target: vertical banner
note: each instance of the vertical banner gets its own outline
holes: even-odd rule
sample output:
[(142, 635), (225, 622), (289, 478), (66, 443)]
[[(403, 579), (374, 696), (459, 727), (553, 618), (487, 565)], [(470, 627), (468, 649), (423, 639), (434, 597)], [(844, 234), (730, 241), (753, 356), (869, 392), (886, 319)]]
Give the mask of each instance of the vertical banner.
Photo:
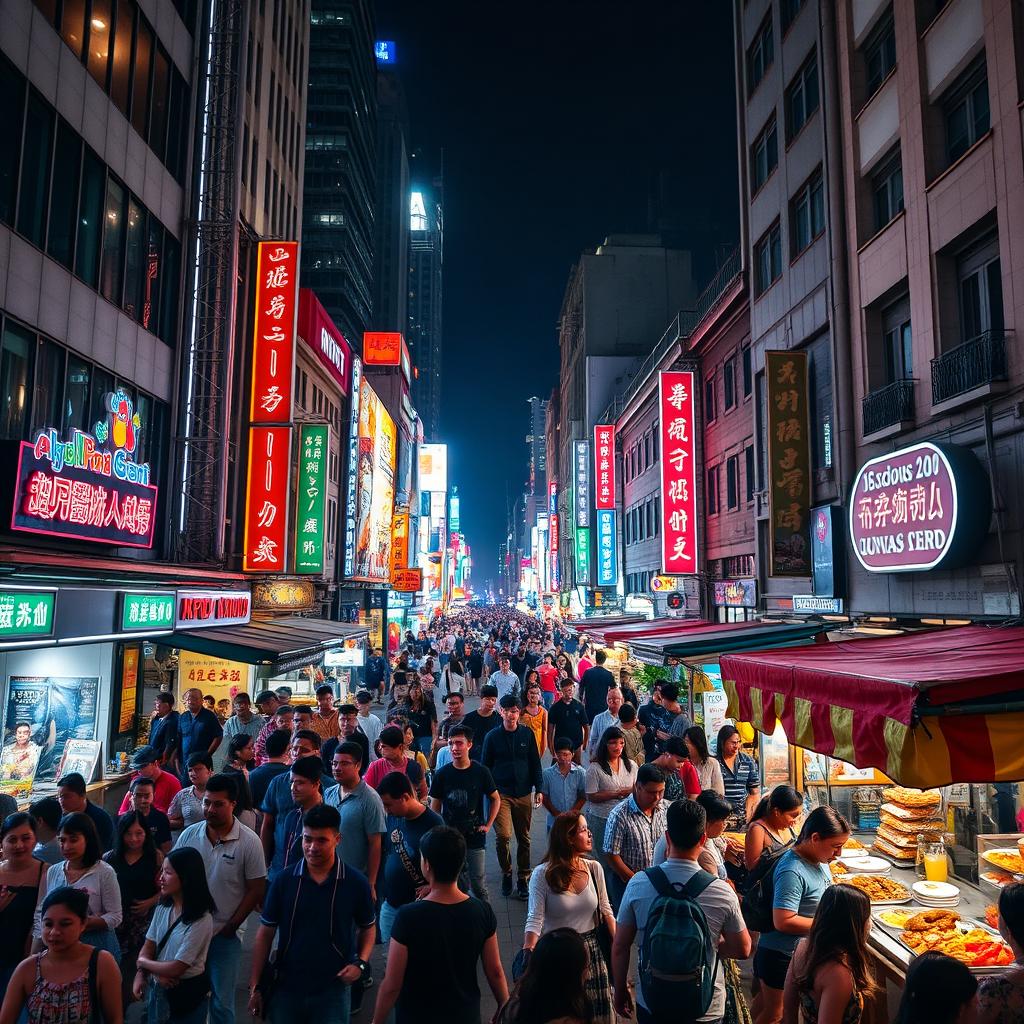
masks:
[(300, 430), (296, 504), (295, 556), (294, 571), (298, 574), (323, 574), (325, 568), (326, 498), (327, 482), (326, 475), (329, 456), (329, 432), (327, 423), (303, 425)]
[(258, 248), (255, 306), (250, 422), (262, 424), (281, 424), (290, 422), (292, 417), (298, 273), (298, 242), (260, 242)]
[(400, 574), (409, 567), (409, 548), (410, 514), (407, 510), (396, 510), (393, 515), (391, 537), (390, 566), (391, 581), (395, 582), (396, 574)]
[(589, 528), (576, 528), (575, 535), (575, 570), (576, 584), (580, 586), (591, 585), (591, 580)]
[(807, 353), (794, 351), (765, 352), (767, 394), (768, 466), (771, 519), (769, 550), (771, 576), (811, 576), (809, 517), (811, 498), (809, 428), (807, 383)]
[(614, 510), (597, 510), (597, 543), (598, 553), (597, 586), (614, 586), (617, 581), (616, 514)]
[(615, 425), (598, 425), (594, 427), (595, 509), (602, 510), (613, 510), (615, 506), (615, 444)]
[(346, 475), (344, 561), (344, 577), (354, 576), (355, 567), (357, 504), (357, 490), (359, 455), (359, 434), (362, 364), (360, 358), (354, 355), (352, 363), (352, 382)]
[(249, 450), (243, 570), (270, 573), (285, 571), (288, 530), (288, 499), (291, 463), (291, 427), (274, 427), (252, 426), (249, 432)]
[(690, 574), (698, 572), (698, 534), (697, 530), (694, 372), (690, 371), (663, 371), (659, 376), (660, 439), (662, 490), (662, 572), (666, 575)]
[(556, 513), (552, 513), (549, 518), (549, 546), (551, 562), (551, 588), (554, 592), (560, 589), (560, 569), (559, 546), (560, 542), (559, 529), (559, 517)]
[(575, 523), (577, 530), (589, 528), (591, 479), (590, 474), (590, 442), (585, 440), (574, 441), (574, 486), (573, 490), (574, 500)]

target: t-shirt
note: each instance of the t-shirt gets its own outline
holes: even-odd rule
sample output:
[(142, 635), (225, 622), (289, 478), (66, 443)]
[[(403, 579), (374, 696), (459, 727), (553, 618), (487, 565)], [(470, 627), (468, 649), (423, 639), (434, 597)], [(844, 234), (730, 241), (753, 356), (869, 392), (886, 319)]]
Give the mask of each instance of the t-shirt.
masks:
[(203, 798), (195, 792), (194, 787), (190, 785), (176, 793), (172, 799), (168, 809), (168, 818), (179, 817), (183, 820), (183, 827), (186, 828), (204, 819)]
[(538, 675), (540, 680), (542, 692), (555, 693), (557, 690), (556, 682), (558, 677), (558, 670), (555, 666), (545, 663), (537, 667)]
[(462, 724), (472, 729), (473, 733), (470, 755), (472, 760), (481, 761), (484, 740), (489, 732), (493, 729), (501, 726), (502, 720), (497, 711), (486, 717), (480, 715), (478, 711), (474, 710), (465, 715)]
[[(773, 908), (789, 910), (807, 918), (813, 918), (821, 897), (831, 882), (830, 870), (826, 865), (809, 863), (792, 849), (781, 857), (776, 865), (773, 878), (774, 886)], [(791, 935), (774, 930), (762, 934), (758, 943), (765, 948), (792, 955), (800, 939), (799, 935)]]
[(248, 781), (253, 802), (255, 807), (261, 807), (270, 783), (279, 775), (289, 771), (289, 765), (277, 762), (266, 762), (250, 772)]
[(338, 809), (341, 820), (341, 837), (338, 848), (338, 853), (344, 863), (357, 869), (365, 874), (368, 869), (369, 836), (383, 834), (385, 830), (385, 814), (380, 796), (362, 780), (356, 788), (346, 796), (342, 793), (340, 784), (328, 789), (323, 797), (325, 803)]
[(589, 722), (589, 718), (583, 704), (574, 698), (567, 703), (562, 700), (555, 701), (548, 712), (549, 731), (553, 727), (553, 739), (566, 738), (573, 742), (574, 749), (579, 747), (583, 744), (584, 728)]
[(397, 766), (381, 757), (371, 763), (364, 776), (366, 782), (371, 788), (376, 789), (386, 775), (392, 772), (399, 772), (407, 775), (414, 787), (418, 787), (424, 777), (422, 769), (416, 761), (406, 758)]
[(144, 819), (140, 814), (140, 819), (153, 837), (155, 845), (159, 848), (162, 844), (171, 842), (172, 836), (168, 817), (154, 807)]
[[(154, 953), (154, 959), (165, 963), (180, 961), (189, 965), (181, 977), (190, 978), (199, 976), (204, 970), (209, 946), (213, 936), (213, 916), (207, 911), (202, 917), (190, 923), (179, 923), (173, 928), (159, 953)], [(177, 912), (174, 907), (158, 904), (145, 936), (159, 946), (175, 920)]]
[(615, 679), (611, 672), (601, 666), (594, 665), (581, 675), (579, 687), (580, 697), (588, 712), (588, 720), (592, 720), (599, 713), (607, 707), (607, 694), (609, 689), (615, 686)]
[(399, 818), (387, 815), (384, 843), (386, 854), (383, 875), (384, 881), (382, 894), (391, 906), (397, 908), (413, 902), (416, 898), (417, 881), (405, 866), (407, 862), (413, 866), (418, 874), (420, 870), (419, 842), (423, 835), (432, 828), (444, 824), (442, 817), (429, 809), (425, 810), (415, 818)]
[(487, 819), (485, 807), (485, 797), (497, 790), (490, 770), (479, 763), (471, 762), (467, 768), (459, 769), (452, 763), (435, 772), (428, 795), (441, 801), (441, 814), (445, 823), (461, 832), (466, 840), (468, 849), (485, 849), (487, 836), (477, 830)]
[[(425, 900), (404, 905), (396, 915), (391, 937), (408, 949), (407, 966), (396, 1008), (396, 1024), (480, 1024), (480, 993), (477, 978), (477, 965), (486, 942), (497, 930), (496, 916), (490, 905), (471, 897), (457, 904), (442, 904)], [(438, 979), (444, 979), (440, 990)]]
[[(296, 833), (294, 821), (289, 824), (288, 815), (296, 806), (291, 794), (290, 772), (277, 776), (268, 788), (259, 809), (265, 814), (274, 815), (274, 851), (272, 859), (268, 867), (270, 876), (274, 877), (283, 866), (286, 852), (297, 840), (301, 843), (301, 821)], [(330, 777), (321, 776), (322, 791), (334, 785), (334, 781)], [(288, 833), (292, 833), (290, 841)]]
[(102, 808), (90, 801), (86, 800), (85, 812), (92, 820), (96, 828), (102, 853), (112, 848), (114, 840), (114, 825), (111, 816)]
[[(736, 894), (726, 882), (716, 879), (704, 891), (697, 901), (705, 913), (713, 944), (717, 947), (721, 933), (739, 934), (746, 929)], [(617, 925), (634, 925), (637, 931), (636, 946), (642, 948), (648, 915), (657, 893), (645, 872), (639, 872), (630, 879), (625, 889), (617, 918)], [(724, 973), (720, 965), (715, 975), (715, 993), (707, 1014), (697, 1019), (701, 1022), (717, 1022), (723, 1017), (725, 1010), (725, 986)], [(696, 861), (673, 859), (659, 865), (671, 882), (684, 884), (700, 869)], [(647, 1009), (640, 986), (637, 986), (636, 997), (639, 1004)]]
[(189, 712), (182, 713), (179, 718), (178, 727), (180, 742), (180, 758), (183, 768), (190, 754), (199, 752), (206, 753), (214, 740), (223, 737), (223, 729), (217, 716), (205, 706), (194, 716)]
[[(165, 771), (161, 771), (154, 784), (154, 793), (153, 806), (158, 810), (166, 814), (174, 795), (182, 788), (179, 780), (172, 773)], [(125, 794), (117, 814), (123, 814), (130, 810), (130, 799), (131, 795), (130, 790)], [(142, 773), (134, 773), (132, 781)]]

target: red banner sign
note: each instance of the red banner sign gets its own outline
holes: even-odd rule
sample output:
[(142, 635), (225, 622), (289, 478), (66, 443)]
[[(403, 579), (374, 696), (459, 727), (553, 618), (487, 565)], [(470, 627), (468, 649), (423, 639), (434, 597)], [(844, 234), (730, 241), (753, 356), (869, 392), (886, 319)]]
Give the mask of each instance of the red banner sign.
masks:
[(615, 424), (596, 425), (594, 429), (595, 489), (595, 509), (600, 510), (613, 510), (615, 506)]
[(298, 242), (260, 242), (259, 246), (255, 304), (253, 361), (250, 422), (265, 424), (282, 424), (291, 422), (293, 395), (295, 326), (298, 276)]
[(352, 371), (352, 353), (350, 345), (311, 290), (303, 287), (299, 292), (298, 336), (315, 354), (328, 373), (335, 381), (343, 394), (349, 394)]
[(659, 376), (660, 442), (662, 486), (662, 569), (666, 576), (698, 572), (698, 534), (697, 529), (694, 373), (690, 371), (664, 371)]
[(264, 573), (285, 572), (288, 531), (288, 498), (289, 492), (291, 427), (272, 427), (252, 426), (249, 431), (249, 456), (243, 570)]

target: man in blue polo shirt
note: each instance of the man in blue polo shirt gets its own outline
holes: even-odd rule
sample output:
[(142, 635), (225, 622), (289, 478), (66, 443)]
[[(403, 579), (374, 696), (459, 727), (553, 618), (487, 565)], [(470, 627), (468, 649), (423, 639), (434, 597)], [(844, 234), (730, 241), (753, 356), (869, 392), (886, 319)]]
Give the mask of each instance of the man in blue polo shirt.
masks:
[[(335, 808), (319, 803), (304, 815), (302, 833), (302, 859), (279, 875), (271, 885), (264, 903), (252, 958), (249, 1008), (255, 1017), (264, 1017), (272, 1024), (287, 1024), (302, 1020), (314, 1020), (319, 1024), (349, 1024), (352, 986), (365, 976), (375, 937), (375, 910), (366, 876), (341, 861), (336, 852), (340, 838), (340, 816)], [(277, 981), (267, 1007), (258, 984), (278, 927), (281, 931), (276, 959)]]
[(178, 723), (178, 745), (173, 755), (174, 759), (173, 769), (184, 785), (188, 780), (186, 765), (190, 755), (194, 753), (206, 753), (212, 756), (222, 741), (223, 729), (216, 714), (203, 706), (203, 695), (200, 689), (190, 688), (185, 694), (186, 711), (180, 715)]

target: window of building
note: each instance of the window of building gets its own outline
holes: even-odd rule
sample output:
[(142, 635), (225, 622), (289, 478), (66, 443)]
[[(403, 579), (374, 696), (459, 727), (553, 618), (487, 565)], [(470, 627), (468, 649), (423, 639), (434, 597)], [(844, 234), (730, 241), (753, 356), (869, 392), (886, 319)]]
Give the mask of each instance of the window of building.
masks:
[(149, 111), (150, 78), (153, 49), (153, 33), (145, 19), (140, 15), (137, 21), (131, 111), (131, 123), (142, 138), (147, 138)]
[(742, 371), (743, 393), (744, 398), (749, 397), (752, 392), (753, 381), (752, 368), (752, 355), (750, 346), (748, 345), (742, 349)]
[(66, 351), (62, 346), (41, 337), (36, 355), (33, 396), (29, 435), (48, 426), (60, 424), (65, 374)]
[(76, 355), (69, 353), (64, 386), (65, 404), (62, 428), (66, 432), (74, 428), (84, 431), (88, 429), (89, 389), (92, 366)]
[(896, 64), (896, 51), (893, 13), (891, 6), (872, 31), (862, 47), (866, 78), (867, 97), (869, 98), (877, 91)]
[(791, 258), (795, 258), (808, 248), (812, 242), (824, 232), (823, 173), (819, 167), (793, 198), (790, 202), (790, 226)]
[(909, 379), (913, 376), (912, 345), (912, 338), (909, 296), (905, 297), (886, 308), (882, 313), (883, 333), (883, 349), (886, 383), (890, 384), (900, 380)]
[(713, 515), (717, 514), (719, 508), (718, 491), (718, 466), (707, 469), (706, 475), (706, 503), (707, 515)]
[(125, 212), (126, 190), (112, 175), (108, 175), (104, 213), (103, 239), (100, 282), (100, 290), (104, 297), (120, 306), (122, 295), (124, 247), (125, 237)]
[(782, 32), (786, 32), (804, 5), (805, 0), (780, 0), (780, 16)]
[(833, 402), (831, 342), (828, 333), (823, 333), (808, 345), (808, 385), (810, 420), (812, 433), (811, 444), (812, 465), (815, 470), (829, 469), (832, 465)]
[(760, 296), (781, 276), (782, 268), (780, 223), (776, 221), (754, 246), (755, 286), (755, 295)]
[(84, 146), (81, 190), (78, 211), (75, 268), (76, 275), (95, 289), (99, 280), (99, 254), (102, 232), (106, 172), (105, 167), (90, 147)]
[(747, 87), (748, 97), (755, 90), (774, 61), (774, 44), (771, 11), (757, 32), (747, 52)]
[(0, 137), (7, 141), (0, 148), (0, 221), (11, 224), (14, 220), (18, 173), (21, 150), (21, 140), (25, 103), (25, 80), (6, 59), (0, 58)]
[(125, 116), (129, 116), (131, 97), (131, 69), (135, 12), (135, 4), (130, 0), (118, 0), (116, 8), (116, 17), (113, 50), (113, 59), (111, 63), (109, 93), (111, 98)]
[(872, 189), (874, 217), (874, 231), (879, 231), (892, 221), (904, 208), (903, 183), (901, 157), (899, 145), (896, 150), (881, 166), (872, 177), (871, 185)]
[(0, 352), (0, 422), (0, 438), (7, 440), (24, 440), (28, 412), (29, 392), (32, 375), (32, 357), (36, 338), (32, 333), (8, 319), (4, 326), (2, 345)]
[(87, 69), (102, 89), (106, 90), (111, 38), (113, 22), (110, 0), (91, 0), (88, 30), (87, 61)]
[(724, 397), (724, 406), (726, 410), (733, 408), (736, 403), (735, 370), (736, 362), (734, 357), (725, 361), (723, 373)]
[(731, 510), (739, 507), (739, 459), (736, 454), (727, 458), (726, 469), (727, 497), (727, 507)]
[(786, 134), (787, 142), (792, 141), (817, 109), (819, 105), (819, 90), (817, 72), (816, 54), (812, 52), (809, 58), (795, 76), (786, 92), (785, 101), (786, 123)]
[(645, 453), (644, 466), (645, 470), (651, 466), (652, 462), (651, 436), (649, 433), (644, 436), (644, 455)]
[(755, 472), (754, 449), (752, 445), (748, 445), (745, 449), (744, 454), (745, 464), (744, 468), (746, 485), (745, 490), (745, 497), (748, 504), (754, 502), (755, 486)]
[(126, 234), (126, 260), (125, 264), (124, 311), (138, 322), (142, 320), (142, 308), (146, 299), (144, 287), (146, 280), (148, 245), (147, 216), (145, 209), (135, 198), (130, 196), (128, 203)]
[(659, 456), (659, 439), (658, 435), (659, 431), (659, 422), (657, 420), (652, 426), (652, 448), (653, 462), (657, 463)]
[(942, 103), (946, 137), (946, 150), (948, 163), (954, 163), (990, 129), (990, 108), (987, 78), (987, 67), (983, 56), (961, 78), (944, 97)]
[(776, 119), (774, 113), (752, 145), (750, 158), (751, 164), (751, 194), (757, 193), (778, 165), (778, 151)]
[(962, 342), (981, 336), (989, 331), (1000, 332), (1004, 329), (1004, 316), (1000, 260), (998, 253), (998, 240), (993, 237), (959, 257), (957, 261), (957, 272)]
[(716, 419), (717, 413), (716, 391), (714, 375), (713, 374), (705, 379), (704, 388), (704, 400), (705, 422), (710, 423)]
[(68, 269), (72, 268), (74, 260), (74, 245), (78, 205), (79, 177), (81, 160), (82, 142), (67, 122), (58, 118), (54, 163), (57, 172), (52, 175), (47, 245), (47, 253)]
[(20, 233), (38, 247), (43, 248), (45, 234), (47, 201), (54, 129), (54, 115), (52, 110), (33, 88), (29, 94), (25, 121), (17, 228)]
[(61, 19), (59, 28), (62, 38), (78, 58), (82, 57), (85, 34), (85, 0), (63, 0), (61, 6)]

